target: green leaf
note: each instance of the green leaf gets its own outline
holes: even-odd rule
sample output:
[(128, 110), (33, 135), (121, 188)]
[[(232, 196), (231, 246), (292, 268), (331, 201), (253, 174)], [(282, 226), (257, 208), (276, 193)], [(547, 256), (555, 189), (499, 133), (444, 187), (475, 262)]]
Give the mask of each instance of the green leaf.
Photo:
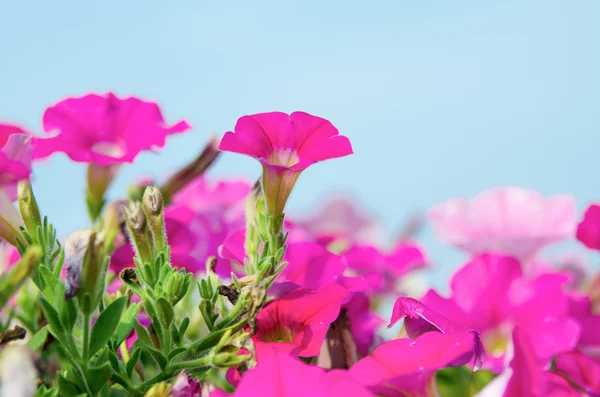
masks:
[(121, 313), (128, 297), (123, 296), (112, 303), (100, 314), (92, 330), (90, 340), (89, 353), (90, 357), (108, 343), (119, 323), (121, 317)]
[(91, 391), (93, 395), (97, 395), (100, 390), (107, 385), (110, 379), (112, 372), (110, 364), (107, 362), (101, 366), (87, 369), (86, 378)]
[(45, 316), (51, 328), (51, 331), (56, 338), (64, 344), (62, 345), (68, 346), (68, 342), (66, 339), (66, 330), (62, 322), (58, 313), (54, 307), (43, 297), (41, 297), (40, 302)]
[(142, 349), (138, 348), (134, 350), (134, 351), (127, 362), (126, 366), (126, 370), (127, 376), (131, 379), (133, 371), (140, 357)]
[(147, 331), (136, 319), (134, 322), (134, 327), (136, 334), (137, 339), (136, 341), (136, 345), (146, 347), (152, 348), (153, 346), (152, 342), (149, 335)]
[(60, 281), (49, 268), (43, 265), (40, 265), (37, 270), (41, 281), (43, 286), (42, 292), (46, 298), (50, 301), (54, 302), (58, 300), (56, 294), (58, 284), (61, 284)]
[(113, 338), (116, 349), (120, 346), (127, 337), (133, 328), (136, 318), (138, 311), (138, 307), (135, 303), (128, 308), (122, 316), (120, 321), (117, 327), (117, 329)]
[(28, 343), (28, 347), (34, 351), (38, 351), (42, 348), (46, 341), (48, 334), (48, 330), (47, 326), (45, 326), (42, 328), (34, 334)]
[(178, 355), (182, 353), (183, 352), (187, 351), (187, 348), (183, 347), (178, 347), (170, 352), (168, 358), (169, 362), (170, 361)]
[(61, 396), (68, 397), (75, 397), (81, 394), (81, 392), (76, 384), (63, 376), (59, 374), (57, 378), (57, 382), (60, 393)]
[(182, 342), (186, 341), (185, 340), (185, 334), (190, 323), (190, 321), (189, 317), (185, 317), (182, 322), (179, 328), (179, 330), (178, 332)]
[(152, 348), (146, 348), (146, 350), (150, 352), (150, 353), (157, 363), (161, 369), (161, 371), (165, 369), (168, 363), (167, 357), (160, 351), (156, 349)]
[(70, 299), (65, 301), (63, 299), (61, 304), (60, 311), (61, 319), (68, 332), (72, 331), (77, 321), (78, 310), (74, 299)]
[(168, 330), (171, 323), (172, 323), (174, 316), (174, 311), (172, 306), (165, 298), (161, 297), (156, 301), (157, 307), (162, 324), (163, 323), (165, 330)]
[(436, 383), (441, 397), (466, 397), (475, 395), (494, 378), (493, 373), (487, 370), (481, 370), (474, 372), (466, 366), (461, 367), (450, 367), (439, 370), (436, 374)]

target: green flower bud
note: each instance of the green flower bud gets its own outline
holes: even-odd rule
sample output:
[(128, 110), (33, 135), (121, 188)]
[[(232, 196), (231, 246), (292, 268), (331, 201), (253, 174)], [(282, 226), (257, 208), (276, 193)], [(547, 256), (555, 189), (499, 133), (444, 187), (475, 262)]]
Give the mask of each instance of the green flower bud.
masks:
[(148, 228), (147, 220), (140, 203), (136, 202), (130, 202), (129, 207), (122, 207), (122, 210), (125, 216), (125, 220), (129, 234), (130, 240), (138, 258), (143, 263), (154, 264), (154, 252), (151, 238), (151, 234)]
[(92, 220), (96, 220), (100, 215), (105, 202), (104, 195), (120, 169), (121, 164), (119, 163), (106, 166), (101, 166), (94, 163), (89, 163), (87, 171), (87, 181), (88, 185), (86, 195), (88, 211)]
[(170, 302), (173, 306), (177, 304), (180, 300), (184, 298), (188, 291), (193, 277), (193, 273), (188, 273), (183, 269), (179, 270), (173, 269), (173, 271), (168, 275), (166, 279), (164, 288), (165, 296)]
[(164, 205), (162, 196), (159, 189), (154, 186), (147, 186), (142, 199), (142, 208), (148, 222), (148, 225), (152, 235), (155, 249), (156, 248), (157, 253), (166, 252), (167, 246), (167, 241), (164, 218), (163, 209)]
[(16, 247), (18, 246), (17, 239), (24, 243), (25, 240), (20, 228), (24, 225), (21, 217), (4, 190), (0, 191), (0, 237), (12, 245)]
[(95, 309), (103, 292), (104, 280), (106, 275), (107, 265), (106, 257), (104, 249), (104, 241), (98, 237), (97, 232), (91, 232), (81, 268), (80, 277), (80, 286), (78, 296), (80, 299), (80, 307), (85, 314), (91, 314)]
[(37, 228), (41, 226), (41, 217), (38, 205), (32, 190), (32, 186), (28, 180), (23, 180), (18, 182), (18, 200), (21, 217), (25, 225), (27, 231), (33, 236), (35, 236), (37, 232)]
[(0, 278), (0, 308), (2, 308), (10, 298), (22, 285), (27, 279), (36, 269), (42, 257), (43, 253), (41, 247), (37, 245), (32, 245), (28, 249), (19, 261), (9, 270), (7, 274)]

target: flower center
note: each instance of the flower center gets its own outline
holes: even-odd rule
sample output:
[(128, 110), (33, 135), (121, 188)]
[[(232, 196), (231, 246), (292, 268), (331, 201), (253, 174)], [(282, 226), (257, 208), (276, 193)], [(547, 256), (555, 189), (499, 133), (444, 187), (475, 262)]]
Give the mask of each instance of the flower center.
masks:
[(274, 151), (269, 158), (270, 162), (281, 166), (290, 167), (298, 163), (299, 162), (299, 158), (297, 154), (293, 149), (288, 149), (280, 148), (278, 149), (274, 149)]
[(97, 142), (92, 146), (91, 150), (96, 153), (109, 157), (116, 158), (122, 157), (125, 153), (124, 148), (120, 144), (112, 142)]
[(265, 334), (261, 335), (263, 341), (268, 342), (286, 342), (288, 343), (293, 341), (294, 334), (290, 328), (282, 325), (281, 325)]

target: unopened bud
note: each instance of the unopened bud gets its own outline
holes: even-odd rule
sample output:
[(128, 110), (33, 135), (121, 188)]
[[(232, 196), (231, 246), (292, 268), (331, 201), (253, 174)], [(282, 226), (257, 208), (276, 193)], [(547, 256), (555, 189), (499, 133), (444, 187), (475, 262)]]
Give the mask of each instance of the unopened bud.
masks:
[(10, 298), (22, 285), (27, 279), (29, 275), (34, 272), (42, 257), (43, 253), (41, 247), (36, 245), (32, 245), (28, 249), (19, 261), (9, 270), (7, 274), (0, 278), (0, 308), (2, 308)]
[(202, 175), (216, 160), (220, 153), (218, 149), (219, 143), (219, 138), (212, 136), (209, 141), (199, 155), (187, 165), (178, 171), (171, 177), (167, 181), (161, 188), (165, 200), (168, 204), (172, 197), (192, 181)]
[(89, 238), (82, 265), (80, 275), (80, 288), (78, 296), (85, 300), (79, 304), (83, 312), (89, 314), (95, 310), (102, 292), (100, 290), (104, 280), (106, 270), (104, 266), (105, 260), (104, 242), (95, 232), (91, 232)]
[(120, 207), (123, 205), (123, 201), (112, 201), (107, 207), (104, 212), (103, 221), (104, 219), (102, 232), (105, 241), (107, 254), (112, 254), (115, 241), (118, 235), (123, 231), (126, 226)]
[(167, 277), (164, 288), (167, 298), (173, 306), (177, 304), (187, 293), (189, 289), (193, 277), (193, 273), (188, 273), (183, 269), (176, 271), (174, 268), (171, 273)]
[(18, 200), (21, 216), (27, 230), (30, 234), (35, 236), (37, 232), (37, 228), (41, 226), (41, 217), (38, 205), (32, 190), (32, 187), (29, 180), (21, 180), (18, 184)]
[(142, 201), (142, 208), (146, 216), (153, 239), (155, 247), (158, 253), (167, 251), (167, 242), (164, 218), (163, 209), (163, 198), (158, 188), (154, 186), (148, 186), (145, 190)]
[(23, 242), (24, 241), (24, 237), (20, 229), (20, 227), (24, 226), (21, 216), (14, 206), (4, 190), (0, 190), (0, 237), (15, 247), (17, 246), (17, 239)]
[(122, 210), (125, 216), (125, 220), (129, 233), (130, 241), (138, 257), (142, 263), (154, 264), (154, 254), (150, 232), (147, 224), (146, 217), (139, 202), (131, 202), (129, 207), (122, 207)]
[(64, 251), (65, 253), (65, 290), (66, 288), (65, 299), (75, 296), (79, 290), (80, 284), (81, 269), (89, 242), (90, 242), (91, 230), (84, 229), (73, 233), (66, 238)]

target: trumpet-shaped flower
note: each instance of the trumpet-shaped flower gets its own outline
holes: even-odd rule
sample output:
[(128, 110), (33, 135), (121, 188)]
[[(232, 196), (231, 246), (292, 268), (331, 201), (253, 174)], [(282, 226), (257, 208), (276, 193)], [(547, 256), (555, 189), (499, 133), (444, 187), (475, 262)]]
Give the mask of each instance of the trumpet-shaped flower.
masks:
[[(261, 360), (256, 367), (243, 376), (236, 391), (232, 396), (239, 397), (259, 396), (264, 397), (302, 397), (306, 396), (317, 397), (338, 396), (361, 397), (372, 397), (374, 396), (343, 371), (335, 371), (327, 373), (320, 367), (305, 364), (299, 360), (276, 351), (272, 351)], [(219, 393), (213, 396), (225, 396), (226, 394)]]
[(259, 160), (263, 167), (262, 185), (268, 209), (271, 215), (278, 217), (282, 214), (285, 204), (300, 173), (312, 164), (324, 160), (345, 156), (353, 153), (350, 141), (345, 136), (340, 136), (338, 131), (328, 120), (302, 112), (295, 112), (289, 115), (282, 112), (271, 112), (240, 117), (233, 132), (228, 132), (223, 136), (219, 149), (223, 151), (227, 151), (249, 155)]
[(295, 356), (310, 357), (318, 355), (330, 324), (337, 318), (343, 302), (348, 296), (348, 292), (339, 285), (333, 284), (318, 291), (313, 291), (303, 288), (297, 289), (265, 306), (259, 313), (257, 317), (257, 333), (252, 337), (255, 344), (257, 358), (260, 362), (263, 352), (273, 349)]
[(19, 180), (28, 179), (31, 173), (31, 159), (33, 150), (30, 143), (32, 136), (17, 126), (6, 124), (0, 124), (0, 187), (7, 188), (12, 188), (9, 195), (13, 201), (16, 196), (16, 184)]
[(44, 138), (34, 139), (34, 158), (45, 158), (56, 152), (63, 152), (76, 162), (94, 163), (101, 166), (123, 163), (131, 163), (140, 152), (164, 146), (167, 136), (189, 130), (190, 126), (187, 122), (181, 121), (171, 126), (167, 125), (157, 104), (152, 102), (146, 102), (134, 97), (120, 99), (112, 93), (104, 95), (90, 94), (80, 97), (67, 98), (46, 109), (43, 118), (44, 131), (54, 135)]
[(572, 196), (564, 195), (544, 197), (534, 191), (517, 187), (507, 186), (484, 191), (470, 200), (453, 199), (433, 207), (428, 212), (428, 217), (438, 238), (446, 244), (454, 246), (473, 254), (490, 253), (509, 255), (521, 260), (530, 260), (542, 248), (570, 237), (574, 233), (576, 218), (575, 200)]
[(456, 323), (429, 308), (413, 298), (400, 297), (396, 301), (394, 305), (391, 319), (388, 328), (392, 327), (395, 323), (404, 318), (404, 330), (409, 338), (414, 339), (425, 333), (432, 331), (447, 334), (471, 334), (474, 341), (475, 350), (473, 366), (476, 370), (481, 367), (485, 354), (479, 333), (461, 324)]
[(451, 298), (443, 298), (434, 291), (429, 291), (420, 301), (428, 307), (454, 321), (480, 332), (488, 355), (487, 365), (498, 371), (515, 325), (520, 325), (525, 333), (529, 336), (535, 352), (542, 359), (549, 359), (557, 353), (571, 350), (576, 344), (581, 334), (581, 326), (569, 313), (569, 299), (563, 290), (570, 277), (560, 273), (546, 273), (531, 279), (524, 278), (519, 262), (511, 257), (485, 254), (478, 257), (468, 263), (455, 274), (450, 285), (452, 293)]
[(435, 389), (434, 378), (435, 372), (442, 368), (450, 366), (462, 366), (472, 361), (478, 349), (471, 334), (466, 333), (452, 334), (445, 334), (433, 332), (424, 334), (414, 340), (407, 338), (398, 339), (387, 342), (376, 349), (372, 355), (364, 358), (350, 368), (349, 373), (358, 381), (367, 387), (370, 391), (379, 396), (392, 397), (424, 397), (432, 395)]

